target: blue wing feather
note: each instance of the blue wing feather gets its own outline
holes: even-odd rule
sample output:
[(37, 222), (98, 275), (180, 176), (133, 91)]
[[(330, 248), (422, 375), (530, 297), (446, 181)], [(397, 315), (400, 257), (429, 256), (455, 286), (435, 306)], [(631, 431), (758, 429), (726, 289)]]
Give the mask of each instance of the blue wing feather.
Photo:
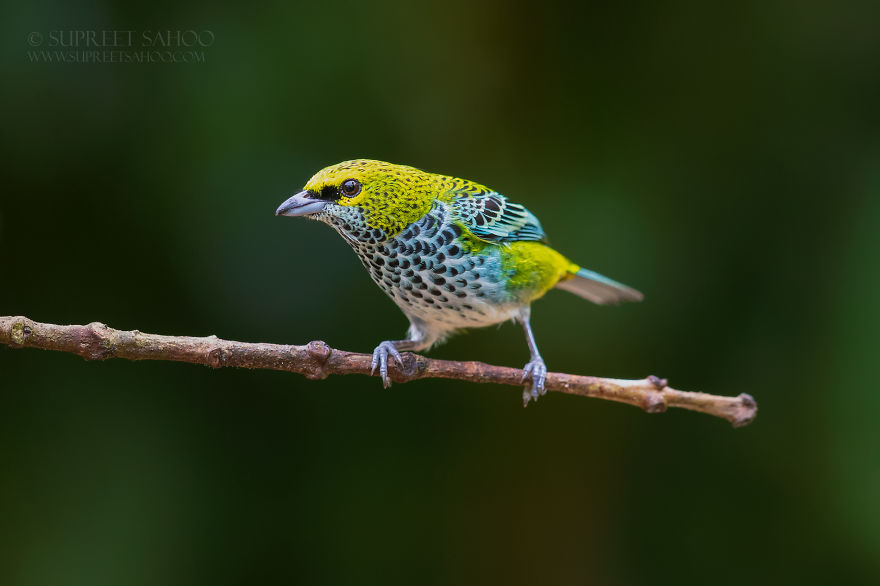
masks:
[(522, 205), (511, 202), (504, 196), (496, 192), (469, 193), (460, 191), (452, 201), (452, 208), (457, 217), (475, 237), (491, 242), (502, 243), (517, 241), (535, 241), (546, 242), (546, 236), (537, 218)]

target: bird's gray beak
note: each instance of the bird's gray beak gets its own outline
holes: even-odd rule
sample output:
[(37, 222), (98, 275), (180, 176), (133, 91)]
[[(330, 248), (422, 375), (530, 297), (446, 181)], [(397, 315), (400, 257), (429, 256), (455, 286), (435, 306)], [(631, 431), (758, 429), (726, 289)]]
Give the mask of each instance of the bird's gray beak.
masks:
[(302, 191), (289, 198), (280, 205), (274, 215), (291, 216), (304, 216), (314, 214), (323, 210), (328, 202), (312, 199), (310, 191)]

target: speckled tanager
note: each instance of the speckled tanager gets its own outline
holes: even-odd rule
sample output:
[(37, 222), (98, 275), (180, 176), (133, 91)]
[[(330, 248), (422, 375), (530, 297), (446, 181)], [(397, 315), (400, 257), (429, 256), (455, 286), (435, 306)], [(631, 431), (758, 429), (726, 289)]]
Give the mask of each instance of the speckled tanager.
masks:
[(642, 293), (575, 264), (547, 245), (545, 234), (537, 218), (523, 206), (512, 202), (496, 191), (472, 181), (426, 172), (412, 167), (371, 160), (351, 160), (321, 169), (306, 183), (303, 190), (282, 202), (275, 215), (302, 216), (329, 224), (350, 244), (371, 276), (410, 320), (407, 339), (381, 342), (373, 352), (372, 367), (379, 370), (385, 386), (389, 386), (389, 356), (402, 367), (401, 351), (424, 351), (461, 329), (487, 326), (511, 320), (521, 322), (531, 356), (523, 375), (525, 404), (545, 393), (546, 367), (535, 342), (530, 325), (530, 304), (554, 287), (569, 291), (597, 304), (642, 300)]

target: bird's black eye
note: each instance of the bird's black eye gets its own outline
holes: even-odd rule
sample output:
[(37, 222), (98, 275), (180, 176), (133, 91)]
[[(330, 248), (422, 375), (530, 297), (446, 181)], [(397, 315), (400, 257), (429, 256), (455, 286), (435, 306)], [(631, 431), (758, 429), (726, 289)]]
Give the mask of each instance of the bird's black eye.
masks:
[(354, 179), (348, 179), (341, 184), (341, 190), (344, 195), (348, 197), (353, 197), (357, 195), (361, 190), (361, 186), (360, 182)]

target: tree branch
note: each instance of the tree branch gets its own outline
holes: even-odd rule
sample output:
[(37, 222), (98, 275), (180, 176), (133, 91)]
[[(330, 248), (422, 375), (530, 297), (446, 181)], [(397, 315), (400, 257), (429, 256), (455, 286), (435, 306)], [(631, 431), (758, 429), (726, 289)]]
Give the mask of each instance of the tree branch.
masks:
[[(36, 322), (24, 317), (0, 316), (0, 344), (15, 348), (30, 347), (74, 353), (88, 360), (123, 358), (131, 360), (166, 360), (206, 365), (215, 368), (226, 367), (279, 370), (298, 373), (314, 380), (322, 379), (332, 374), (353, 374), (370, 375), (370, 355), (332, 349), (323, 341), (314, 341), (302, 346), (228, 341), (213, 337), (168, 336), (116, 330), (97, 322), (86, 325), (58, 325)], [(624, 380), (554, 373), (547, 373), (546, 388), (550, 391), (603, 399), (634, 405), (650, 413), (662, 412), (671, 407), (687, 409), (726, 419), (736, 427), (747, 426), (757, 415), (757, 405), (750, 395), (743, 393), (736, 398), (676, 390), (667, 386), (666, 380), (652, 376), (639, 380)], [(438, 360), (404, 352), (404, 369), (390, 368), (392, 381), (399, 383), (426, 378), (439, 378), (519, 386), (523, 370), (472, 362)]]

